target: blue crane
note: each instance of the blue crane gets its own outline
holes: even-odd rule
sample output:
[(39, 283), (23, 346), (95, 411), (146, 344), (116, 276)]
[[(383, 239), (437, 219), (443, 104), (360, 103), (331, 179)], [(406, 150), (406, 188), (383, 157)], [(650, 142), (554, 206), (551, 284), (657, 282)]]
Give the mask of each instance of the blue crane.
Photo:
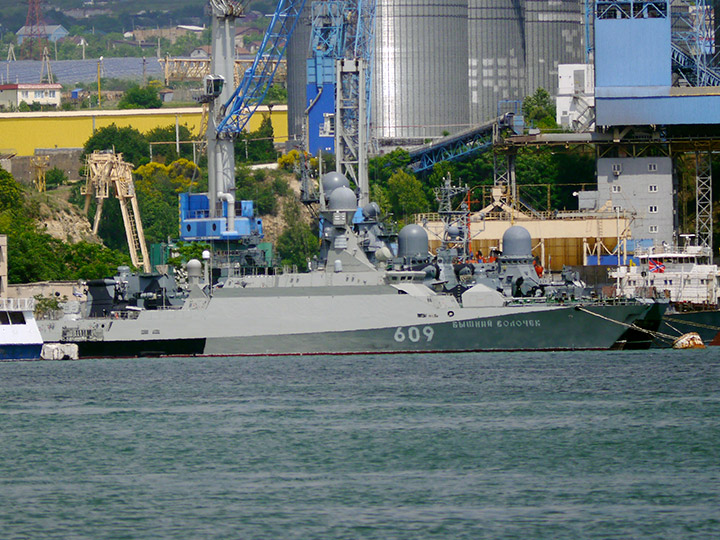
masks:
[(212, 17), (212, 44), (211, 75), (205, 76), (203, 93), (197, 100), (208, 104), (208, 126), (206, 134), (208, 161), (208, 193), (182, 193), (180, 200), (181, 222), (181, 237), (185, 240), (240, 240), (250, 244), (262, 238), (262, 221), (255, 216), (252, 201), (235, 201), (235, 170), (234, 137), (245, 129), (250, 118), (260, 105), (265, 97), (287, 47), (288, 42), (300, 16), (305, 0), (279, 0), (252, 66), (246, 71), (239, 86), (234, 89), (224, 83), (234, 79), (235, 47), (235, 20), (243, 16), (245, 1), (209, 0)]
[(240, 133), (246, 126), (250, 118), (264, 99), (286, 50), (289, 40), (296, 25), (306, 0), (279, 0), (271, 21), (252, 65), (245, 73), (241, 82), (221, 110), (225, 115), (217, 127), (218, 134)]

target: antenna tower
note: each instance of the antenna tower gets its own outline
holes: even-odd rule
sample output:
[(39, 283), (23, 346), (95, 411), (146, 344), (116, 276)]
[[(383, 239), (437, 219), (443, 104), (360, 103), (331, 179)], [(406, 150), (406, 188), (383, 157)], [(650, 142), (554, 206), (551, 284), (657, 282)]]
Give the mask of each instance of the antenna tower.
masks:
[(22, 48), (24, 52), (23, 56), (27, 58), (33, 58), (40, 55), (47, 39), (46, 23), (43, 20), (41, 8), (42, 0), (28, 0), (29, 6), (25, 26), (26, 34), (23, 40)]

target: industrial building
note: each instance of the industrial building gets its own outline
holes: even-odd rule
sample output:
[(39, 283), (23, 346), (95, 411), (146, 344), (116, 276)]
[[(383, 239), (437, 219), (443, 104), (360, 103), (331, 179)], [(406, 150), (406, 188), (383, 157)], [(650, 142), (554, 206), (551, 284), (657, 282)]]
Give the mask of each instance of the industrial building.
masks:
[[(584, 57), (583, 30), (583, 0), (565, 0), (550, 2), (543, 0), (462, 0), (451, 2), (432, 0), (398, 3), (391, 0), (376, 0), (375, 36), (371, 112), (371, 135), (380, 145), (415, 144), (465, 130), (469, 127), (496, 118), (509, 101), (516, 108), (521, 101), (541, 86), (555, 96), (557, 90), (558, 65), (582, 62)], [(317, 56), (317, 47), (311, 46), (313, 25), (299, 24), (288, 47), (289, 129), (291, 139), (308, 138), (311, 153), (319, 150), (332, 151), (332, 135), (328, 130), (327, 118), (335, 112), (331, 92), (320, 93), (311, 83), (334, 85), (334, 75), (326, 73), (324, 81), (312, 71), (318, 67), (305, 67), (309, 59)], [(312, 21), (312, 5), (324, 2), (306, 2), (302, 17), (304, 21)], [(314, 107), (307, 125), (304, 115), (310, 104)]]

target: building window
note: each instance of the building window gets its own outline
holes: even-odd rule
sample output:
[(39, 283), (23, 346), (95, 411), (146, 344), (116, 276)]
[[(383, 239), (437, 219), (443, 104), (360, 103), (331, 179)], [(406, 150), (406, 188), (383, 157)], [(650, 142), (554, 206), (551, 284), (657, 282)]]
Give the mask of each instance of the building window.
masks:
[(650, 225), (649, 228), (649, 233), (657, 233), (658, 231), (658, 226), (656, 225)]
[(49, 91), (49, 97), (51, 98), (55, 98), (56, 96), (56, 91), (52, 90), (53, 91)]
[(650, 205), (648, 208), (649, 213), (658, 213), (658, 207), (655, 205)]
[(657, 170), (657, 164), (655, 163), (649, 163), (648, 166), (648, 171), (651, 172), (656, 172)]
[(619, 193), (622, 191), (622, 187), (619, 185), (613, 185), (612, 188), (612, 192), (615, 193)]
[(652, 193), (658, 192), (658, 186), (653, 184), (648, 186), (648, 191)]
[(28, 91), (22, 91), (21, 93), (21, 97), (26, 98), (28, 98), (28, 93), (29, 95)]
[(34, 97), (38, 99), (42, 98), (43, 96), (43, 92), (41, 91), (35, 91), (34, 93)]

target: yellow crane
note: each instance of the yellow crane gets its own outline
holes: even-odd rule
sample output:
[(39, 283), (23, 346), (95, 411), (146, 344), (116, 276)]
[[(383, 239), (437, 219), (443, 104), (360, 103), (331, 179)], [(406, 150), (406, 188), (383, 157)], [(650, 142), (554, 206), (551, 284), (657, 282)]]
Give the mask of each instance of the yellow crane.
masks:
[(134, 266), (148, 272), (152, 271), (139, 212), (138, 204), (132, 177), (132, 164), (124, 161), (120, 153), (116, 154), (112, 151), (96, 151), (87, 157), (86, 164), (86, 184), (81, 189), (81, 194), (85, 195), (85, 214), (89, 209), (90, 199), (94, 194), (97, 204), (92, 233), (97, 234), (104, 200), (110, 196), (110, 185), (114, 186), (114, 192), (119, 201), (127, 238), (131, 260)]
[(31, 163), (33, 167), (33, 184), (36, 188), (41, 193), (46, 191), (46, 169), (48, 168), (49, 160), (49, 155), (38, 155), (31, 157)]

